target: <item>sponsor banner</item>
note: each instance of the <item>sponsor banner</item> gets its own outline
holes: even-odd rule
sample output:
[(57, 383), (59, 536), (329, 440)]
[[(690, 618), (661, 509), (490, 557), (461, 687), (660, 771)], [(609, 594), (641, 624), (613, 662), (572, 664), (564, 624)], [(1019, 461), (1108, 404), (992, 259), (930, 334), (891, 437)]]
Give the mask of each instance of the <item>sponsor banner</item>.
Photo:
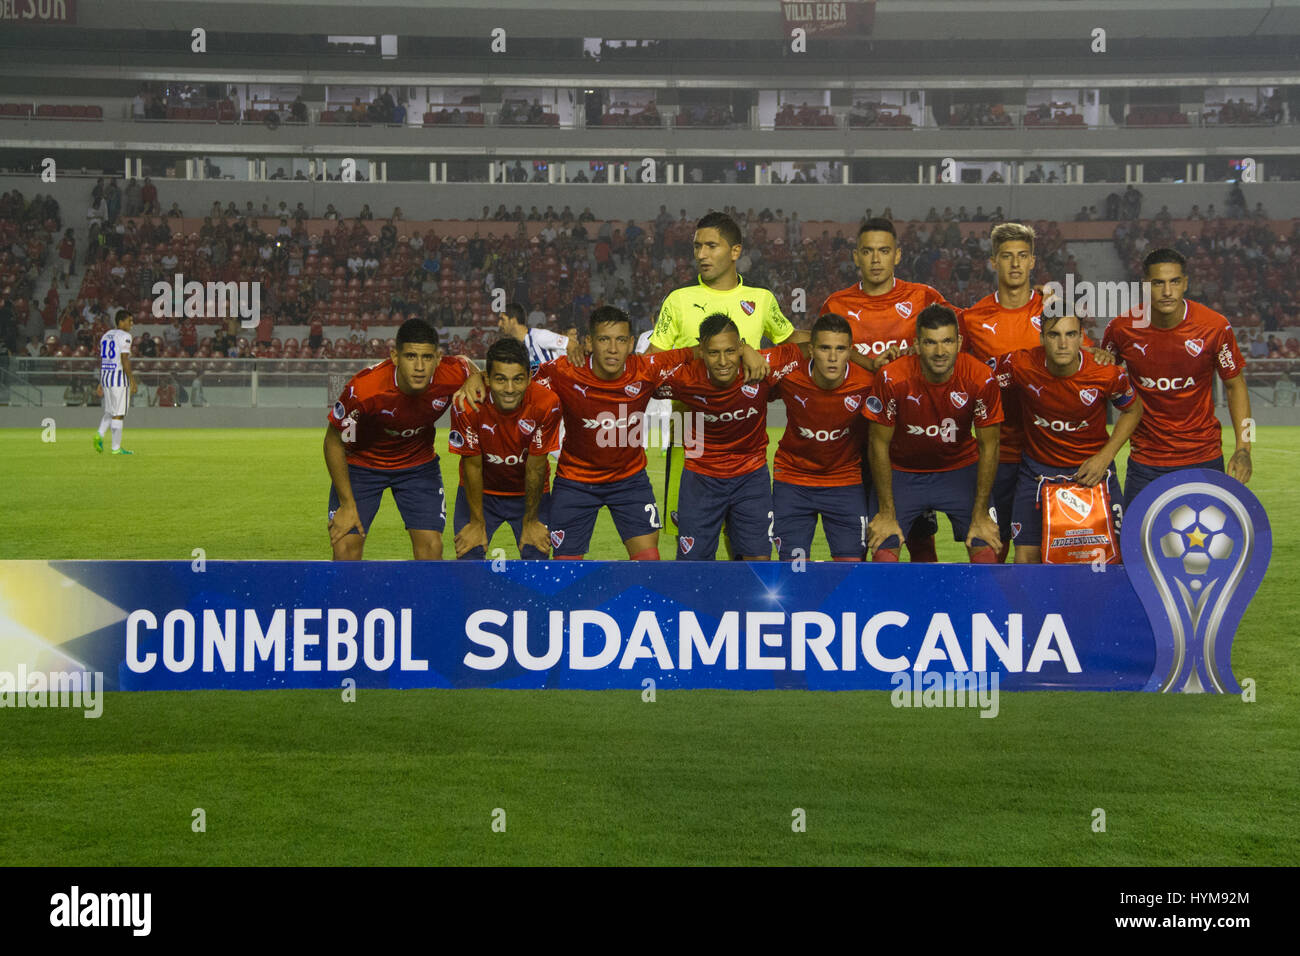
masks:
[(76, 25), (76, 0), (0, 0), (0, 20), (18, 23)]
[(842, 0), (838, 2), (790, 2), (782, 0), (781, 4), (785, 35), (795, 28), (803, 28), (808, 35), (867, 36), (871, 35), (874, 23), (875, 0)]
[(1126, 513), (1122, 535), (1125, 566), (999, 566), (718, 561), (702, 576), (698, 564), (683, 562), (294, 562), (0, 561), (0, 673), (103, 673), (106, 690), (338, 688), (346, 677), (363, 687), (639, 689), (648, 677), (660, 688), (891, 690), (899, 671), (998, 675), (1002, 690), (1117, 690), (1165, 692), (1240, 692), (1230, 668), (1231, 642), (1247, 604), (1262, 580), (1271, 551), (1271, 533), (1262, 507), (1244, 486), (1217, 472), (1189, 470), (1162, 477), (1147, 487)]

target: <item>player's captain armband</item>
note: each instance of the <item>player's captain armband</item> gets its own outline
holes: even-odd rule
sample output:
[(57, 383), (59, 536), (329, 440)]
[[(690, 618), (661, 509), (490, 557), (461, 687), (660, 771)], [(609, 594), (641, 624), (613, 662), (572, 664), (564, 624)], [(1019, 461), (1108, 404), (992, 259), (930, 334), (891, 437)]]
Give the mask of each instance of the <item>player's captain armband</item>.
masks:
[(1108, 489), (1109, 469), (1106, 476), (1097, 486), (1085, 486), (1071, 480), (1070, 476), (1045, 477), (1039, 478), (1038, 499), (1042, 517), (1042, 561), (1046, 564), (1081, 564), (1094, 563), (1099, 559), (1106, 564), (1120, 564), (1118, 541)]

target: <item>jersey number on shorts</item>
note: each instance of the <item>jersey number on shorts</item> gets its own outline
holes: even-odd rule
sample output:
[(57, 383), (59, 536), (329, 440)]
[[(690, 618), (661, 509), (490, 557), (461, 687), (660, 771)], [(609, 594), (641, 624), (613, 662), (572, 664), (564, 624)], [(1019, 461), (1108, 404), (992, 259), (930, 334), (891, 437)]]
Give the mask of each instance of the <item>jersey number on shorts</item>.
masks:
[(662, 525), (657, 514), (657, 504), (653, 503), (645, 504), (645, 510), (649, 513), (650, 517), (649, 521), (651, 529), (661, 529)]

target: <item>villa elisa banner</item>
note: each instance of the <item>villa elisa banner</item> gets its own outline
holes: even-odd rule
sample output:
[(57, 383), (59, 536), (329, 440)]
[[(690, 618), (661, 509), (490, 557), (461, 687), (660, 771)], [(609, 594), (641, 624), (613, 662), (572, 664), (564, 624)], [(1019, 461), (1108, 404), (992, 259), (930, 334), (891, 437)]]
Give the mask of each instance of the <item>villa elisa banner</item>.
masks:
[(803, 28), (808, 36), (868, 36), (872, 33), (875, 11), (875, 0), (843, 0), (839, 2), (793, 2), (782, 0), (781, 5), (785, 33), (788, 37), (792, 29)]
[(1003, 690), (1239, 691), (1229, 663), (1236, 625), (1263, 576), (1271, 544), (1264, 511), (1240, 483), (1200, 470), (1161, 478), (1144, 493), (1123, 526), (1126, 566), (1073, 567), (717, 562), (706, 568), (686, 562), (234, 562), (34, 561), (0, 563), (0, 674), (101, 672), (108, 690), (336, 688), (348, 677), (361, 687), (639, 688), (648, 677), (660, 688), (890, 690), (896, 672), (997, 672)]

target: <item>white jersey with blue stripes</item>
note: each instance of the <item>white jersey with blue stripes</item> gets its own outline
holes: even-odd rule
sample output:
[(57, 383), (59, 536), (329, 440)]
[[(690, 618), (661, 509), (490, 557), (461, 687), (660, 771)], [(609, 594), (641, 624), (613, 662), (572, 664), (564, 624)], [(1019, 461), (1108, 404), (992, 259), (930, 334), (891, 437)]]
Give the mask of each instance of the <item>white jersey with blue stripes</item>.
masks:
[(568, 338), (543, 328), (530, 328), (523, 340), (529, 356), (530, 367), (534, 370), (541, 365), (565, 354), (568, 346)]
[(106, 388), (123, 388), (129, 383), (121, 358), (131, 352), (132, 337), (130, 333), (122, 329), (112, 329), (105, 333), (100, 340), (100, 382)]

